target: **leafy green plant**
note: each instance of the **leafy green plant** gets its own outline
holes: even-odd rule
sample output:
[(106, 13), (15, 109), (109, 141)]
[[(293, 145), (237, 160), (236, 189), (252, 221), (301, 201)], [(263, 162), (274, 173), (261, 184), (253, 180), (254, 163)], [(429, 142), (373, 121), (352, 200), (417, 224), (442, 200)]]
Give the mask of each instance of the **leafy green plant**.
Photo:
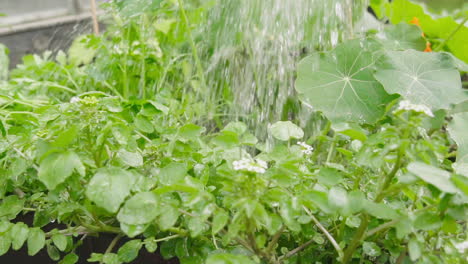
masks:
[[(304, 130), (297, 119), (261, 124), (268, 133), (267, 138), (257, 138), (243, 121), (230, 121), (214, 110), (230, 105), (224, 98), (219, 105), (208, 105), (198, 96), (207, 92), (203, 79), (204, 56), (199, 55), (191, 28), (202, 22), (209, 1), (162, 1), (136, 0), (111, 2), (108, 7), (115, 23), (104, 36), (88, 36), (77, 39), (67, 53), (26, 56), (22, 65), (8, 73), (6, 48), (0, 49), (0, 255), (27, 246), (29, 256), (45, 249), (52, 260), (65, 264), (77, 263), (79, 259), (108, 264), (132, 263), (141, 251), (158, 252), (166, 259), (177, 257), (181, 263), (381, 263), (466, 263), (466, 226), (468, 197), (467, 94), (462, 87), (461, 74), (468, 66), (449, 52), (421, 53), (429, 36), (424, 26), (400, 24), (387, 26), (382, 32), (368, 32), (366, 37), (343, 41), (332, 50), (309, 54), (298, 64), (296, 86), (298, 100), (315, 112)], [(96, 252), (89, 256), (77, 256), (76, 249), (86, 236), (107, 233), (115, 236), (105, 252)], [(448, 42), (442, 46), (457, 56), (462, 48)], [(395, 8), (403, 1), (381, 2), (388, 8)], [(27, 224), (22, 218), (27, 215), (33, 216), (33, 224)], [(182, 14), (182, 19), (172, 18)]]

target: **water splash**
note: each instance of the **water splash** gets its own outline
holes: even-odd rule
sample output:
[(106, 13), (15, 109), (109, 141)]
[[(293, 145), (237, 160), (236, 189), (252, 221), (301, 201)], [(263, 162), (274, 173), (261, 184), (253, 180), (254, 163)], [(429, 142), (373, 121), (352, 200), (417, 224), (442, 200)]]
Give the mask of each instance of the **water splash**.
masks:
[[(233, 104), (223, 108), (224, 114), (234, 119), (246, 122), (262, 138), (265, 134), (267, 125), (257, 125), (270, 123), (287, 118), (293, 108), (298, 116), (308, 117), (308, 114), (298, 113), (299, 106), (294, 96), (295, 67), (300, 58), (311, 51), (327, 49), (336, 45), (341, 39), (353, 37), (353, 19), (356, 13), (362, 13), (366, 0), (355, 1), (347, 0), (225, 0), (211, 11), (206, 28), (202, 28), (200, 33), (206, 40), (206, 46), (211, 50), (204, 50), (204, 56), (210, 56), (210, 64), (206, 70), (208, 86), (211, 90), (203, 95), (209, 104), (227, 99)], [(207, 32), (211, 32), (212, 36), (206, 36)]]

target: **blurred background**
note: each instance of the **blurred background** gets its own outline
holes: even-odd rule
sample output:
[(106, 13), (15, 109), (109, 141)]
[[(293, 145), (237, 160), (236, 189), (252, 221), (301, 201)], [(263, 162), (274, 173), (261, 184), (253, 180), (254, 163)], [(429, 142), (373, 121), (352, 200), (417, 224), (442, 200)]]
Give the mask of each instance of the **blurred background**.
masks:
[[(77, 35), (91, 33), (92, 29), (90, 6), (91, 0), (0, 0), (0, 42), (6, 45), (10, 50), (10, 56), (11, 60), (10, 67), (14, 67), (21, 62), (21, 58), (26, 54), (35, 53), (42, 53), (47, 50), (53, 50), (66, 49)], [(448, 14), (451, 10), (460, 8), (464, 6), (468, 6), (468, 0), (413, 0), (416, 2), (423, 2), (432, 13), (441, 15)], [(98, 4), (110, 0), (96, 0)], [(134, 0), (124, 0), (127, 1), (136, 1)]]

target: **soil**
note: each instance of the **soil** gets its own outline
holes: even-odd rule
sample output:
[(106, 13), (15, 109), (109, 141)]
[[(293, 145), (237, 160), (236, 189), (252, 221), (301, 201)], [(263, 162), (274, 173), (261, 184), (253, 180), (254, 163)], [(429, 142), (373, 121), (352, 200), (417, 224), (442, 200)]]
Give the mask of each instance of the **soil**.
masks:
[[(76, 249), (75, 252), (79, 257), (77, 264), (86, 264), (88, 259), (92, 253), (104, 253), (115, 236), (112, 234), (100, 234), (99, 237), (88, 236), (83, 240), (83, 244)], [(27, 248), (26, 243), (20, 250), (16, 251), (11, 250), (6, 254), (0, 257), (0, 264), (27, 264), (31, 263), (38, 264), (55, 264), (56, 262), (50, 259), (46, 250), (44, 249), (34, 256), (29, 256), (27, 253)], [(138, 257), (130, 264), (180, 264), (177, 259), (164, 260), (159, 252), (151, 253), (147, 252), (146, 249), (142, 248)], [(33, 215), (29, 214), (24, 216), (20, 216), (15, 222), (19, 221), (24, 222), (30, 226), (32, 226), (32, 221)], [(50, 224), (43, 228), (44, 231), (48, 231), (54, 228), (63, 228), (63, 226), (56, 224)], [(127, 241), (125, 239), (121, 239), (115, 247), (114, 253), (122, 245)], [(61, 257), (66, 255), (64, 252)]]

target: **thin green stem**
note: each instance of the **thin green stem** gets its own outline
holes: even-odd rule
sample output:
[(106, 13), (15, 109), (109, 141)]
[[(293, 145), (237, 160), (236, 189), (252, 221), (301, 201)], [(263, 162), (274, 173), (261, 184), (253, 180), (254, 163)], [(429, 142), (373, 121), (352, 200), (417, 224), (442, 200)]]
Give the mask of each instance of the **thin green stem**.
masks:
[[(124, 236), (120, 234), (116, 236), (111, 242), (105, 252), (105, 254), (111, 253), (113, 249), (121, 238)], [(100, 264), (104, 263), (105, 262), (101, 261)]]
[(192, 54), (195, 60), (197, 71), (198, 79), (199, 77), (204, 92), (207, 92), (207, 87), (204, 75), (204, 70), (200, 59), (198, 53), (194, 40), (191, 30), (191, 27), (183, 4), (183, 0), (178, 0), (178, 2), (183, 21), (187, 28), (187, 32), (189, 36), (189, 42), (192, 50)]
[[(361, 217), (361, 223), (352, 240), (346, 249), (344, 253), (343, 262), (345, 264), (351, 260), (353, 255), (355, 251), (361, 243), (366, 234), (366, 232), (369, 222), (369, 216), (367, 213), (363, 213)], [(379, 190), (374, 202), (378, 203), (382, 201), (385, 196), (386, 189), (390, 186), (391, 182), (400, 168), (401, 166), (401, 161), (403, 154), (404, 149), (400, 148), (398, 152), (397, 160), (391, 172), (386, 175), (382, 183), (379, 188)]]
[(466, 17), (457, 27), (454, 31), (452, 31), (450, 35), (439, 45), (434, 50), (434, 51), (438, 51), (442, 50), (443, 47), (456, 35), (461, 28), (463, 28), (464, 24), (468, 21), (468, 17)]
[(340, 259), (343, 257), (343, 252), (341, 248), (334, 238), (326, 229), (311, 212), (304, 206), (305, 207), (303, 207), (307, 214), (311, 217), (313, 221), (317, 226), (324, 234), (333, 246), (337, 252)]

